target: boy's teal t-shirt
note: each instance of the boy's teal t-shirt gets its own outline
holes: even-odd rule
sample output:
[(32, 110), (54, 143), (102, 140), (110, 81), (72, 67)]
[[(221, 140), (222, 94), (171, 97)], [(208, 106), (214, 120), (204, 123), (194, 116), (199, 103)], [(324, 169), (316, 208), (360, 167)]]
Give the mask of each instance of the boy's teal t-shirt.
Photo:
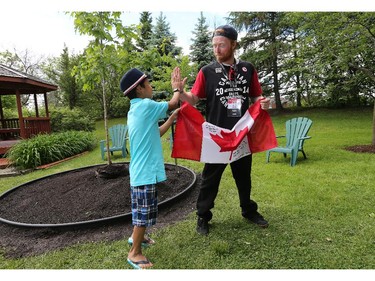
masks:
[(166, 176), (163, 155), (158, 121), (167, 116), (168, 104), (167, 102), (157, 102), (147, 98), (146, 99), (136, 98), (131, 100), (130, 101), (130, 109), (128, 113), (127, 120), (130, 148), (130, 155), (131, 159), (129, 164), (130, 182), (131, 186), (137, 186), (153, 184), (166, 180)]

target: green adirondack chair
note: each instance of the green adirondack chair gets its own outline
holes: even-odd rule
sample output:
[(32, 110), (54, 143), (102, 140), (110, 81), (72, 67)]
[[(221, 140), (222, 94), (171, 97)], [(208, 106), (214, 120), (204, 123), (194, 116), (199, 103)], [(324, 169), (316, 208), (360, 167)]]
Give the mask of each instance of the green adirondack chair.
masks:
[[(114, 151), (121, 151), (123, 159), (124, 158), (125, 158), (127, 154), (127, 147), (126, 149), (128, 127), (127, 125), (119, 124), (109, 127), (108, 131), (110, 139), (110, 143), (109, 150), (112, 156)], [(101, 154), (103, 161), (105, 158), (105, 153), (107, 150), (106, 143), (105, 139), (100, 141)]]
[(291, 154), (291, 158), (290, 163), (291, 167), (296, 165), (298, 152), (301, 151), (305, 159), (307, 158), (305, 153), (303, 149), (304, 141), (311, 138), (311, 137), (307, 135), (311, 127), (313, 122), (309, 119), (305, 117), (298, 117), (286, 121), (285, 125), (286, 125), (286, 136), (277, 136), (277, 138), (286, 137), (286, 146), (281, 146), (271, 149), (266, 152), (266, 162), (268, 163), (270, 159), (271, 152), (283, 153), (285, 158), (287, 154)]

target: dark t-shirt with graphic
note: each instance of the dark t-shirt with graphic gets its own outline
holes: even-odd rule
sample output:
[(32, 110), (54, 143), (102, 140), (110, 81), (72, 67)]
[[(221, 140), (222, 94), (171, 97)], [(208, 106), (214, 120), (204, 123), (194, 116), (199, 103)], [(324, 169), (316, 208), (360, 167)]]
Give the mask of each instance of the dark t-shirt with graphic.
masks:
[(201, 99), (206, 99), (206, 119), (208, 122), (223, 128), (231, 129), (245, 113), (249, 106), (249, 97), (256, 97), (262, 95), (262, 90), (258, 78), (257, 72), (252, 64), (244, 61), (237, 61), (236, 65), (231, 66), (215, 62), (205, 66), (199, 71), (191, 92)]

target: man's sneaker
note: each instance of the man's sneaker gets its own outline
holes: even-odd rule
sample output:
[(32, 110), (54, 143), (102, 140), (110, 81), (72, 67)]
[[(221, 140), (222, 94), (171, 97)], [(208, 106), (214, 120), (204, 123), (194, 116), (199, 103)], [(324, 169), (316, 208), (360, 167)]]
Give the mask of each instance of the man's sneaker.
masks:
[(207, 221), (200, 217), (198, 217), (197, 225), (196, 230), (199, 234), (203, 235), (207, 235), (209, 231), (208, 221)]
[(251, 222), (259, 226), (259, 227), (266, 228), (268, 227), (269, 223), (264, 219), (262, 215), (257, 212), (251, 214), (246, 216), (245, 218)]

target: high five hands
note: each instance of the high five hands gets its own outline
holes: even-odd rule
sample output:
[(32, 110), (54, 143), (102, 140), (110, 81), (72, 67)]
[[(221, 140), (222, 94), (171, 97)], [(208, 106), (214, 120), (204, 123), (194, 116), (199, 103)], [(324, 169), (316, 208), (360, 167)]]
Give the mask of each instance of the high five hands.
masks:
[(175, 67), (172, 72), (171, 75), (171, 85), (173, 90), (178, 89), (179, 89), (180, 93), (182, 93), (186, 82), (187, 81), (187, 77), (185, 77), (182, 81), (181, 78), (181, 72), (179, 67)]

